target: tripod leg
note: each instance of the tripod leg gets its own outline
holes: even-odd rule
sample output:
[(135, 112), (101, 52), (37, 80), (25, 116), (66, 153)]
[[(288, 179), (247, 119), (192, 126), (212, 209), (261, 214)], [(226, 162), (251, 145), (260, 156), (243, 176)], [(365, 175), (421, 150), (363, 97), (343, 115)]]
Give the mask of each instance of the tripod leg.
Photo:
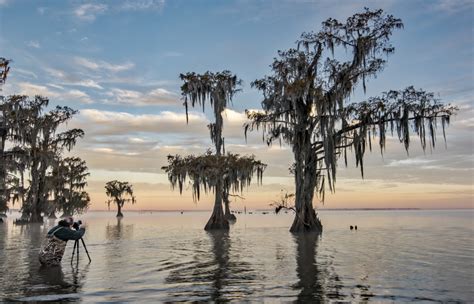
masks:
[(81, 239), (82, 243), (88, 257), (89, 261), (90, 263), (91, 261), (91, 259), (87, 248), (83, 239), (82, 237)]
[(71, 264), (72, 262), (76, 251), (76, 247), (78, 244), (76, 240), (74, 244), (71, 260)]

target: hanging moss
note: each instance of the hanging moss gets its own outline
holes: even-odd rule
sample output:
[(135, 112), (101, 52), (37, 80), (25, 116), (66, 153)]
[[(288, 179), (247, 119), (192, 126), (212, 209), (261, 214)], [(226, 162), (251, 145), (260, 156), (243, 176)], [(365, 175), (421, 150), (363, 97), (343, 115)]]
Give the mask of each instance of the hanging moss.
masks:
[[(401, 20), (377, 10), (366, 9), (362, 12), (355, 14), (344, 22), (331, 18), (323, 22), (320, 32), (303, 33), (295, 48), (279, 52), (272, 65), (272, 75), (253, 81), (252, 86), (263, 93), (262, 112), (246, 111), (251, 122), (245, 125), (245, 131), (261, 130), (265, 141), (270, 145), (274, 142), (284, 142), (292, 147), (295, 163), (293, 170), (295, 177), (295, 205), (297, 216), (291, 230), (295, 232), (318, 230), (319, 222), (314, 220), (312, 203), (314, 192), (323, 200), (326, 186), (331, 192), (335, 190), (338, 160), (342, 156), (346, 165), (348, 154), (354, 153), (356, 164), (364, 176), (364, 156), (367, 148), (372, 150), (372, 138), (378, 135), (381, 152), (385, 149), (386, 133), (395, 131), (400, 141), (408, 152), (410, 144), (410, 134), (414, 132), (419, 136), (423, 150), (428, 144), (434, 148), (436, 140), (436, 127), (440, 120), (443, 129), (457, 108), (438, 103), (433, 94), (412, 87), (399, 91), (391, 91), (359, 103), (347, 104), (357, 86), (361, 84), (365, 93), (367, 80), (382, 71), (386, 63), (386, 58), (396, 49), (389, 43), (393, 30), (404, 27)], [(303, 223), (312, 223), (309, 228)]]
[(215, 191), (219, 180), (223, 180), (223, 191), (227, 193), (234, 192), (242, 192), (244, 188), (249, 186), (254, 176), (256, 176), (258, 184), (262, 182), (263, 175), (266, 165), (260, 161), (256, 160), (254, 156), (241, 156), (237, 154), (229, 153), (225, 155), (217, 156), (208, 151), (207, 153), (198, 156), (192, 155), (182, 157), (178, 155), (172, 156), (168, 156), (168, 166), (161, 167), (168, 174), (168, 178), (173, 188), (178, 187), (181, 194), (189, 178), (193, 194), (193, 200), (198, 201), (202, 192), (207, 193), (211, 191)]
[(177, 155), (168, 157), (169, 165), (162, 168), (168, 173), (169, 180), (173, 188), (178, 187), (181, 194), (188, 177), (191, 184), (194, 201), (198, 201), (202, 192), (214, 191), (215, 195), (215, 200), (213, 212), (205, 228), (206, 230), (221, 229), (228, 229), (229, 225), (226, 217), (230, 217), (228, 213), (224, 216), (222, 203), (226, 204), (226, 211), (230, 210), (228, 197), (230, 192), (242, 192), (244, 187), (249, 186), (253, 176), (257, 175), (257, 179), (260, 183), (266, 165), (254, 159), (254, 156), (241, 156), (229, 153), (225, 154), (224, 138), (222, 137), (223, 123), (222, 113), (232, 100), (233, 96), (238, 92), (241, 81), (229, 71), (215, 73), (209, 72), (202, 74), (191, 73), (181, 74), (180, 77), (184, 82), (181, 88), (187, 119), (189, 107), (201, 106), (204, 112), (206, 103), (212, 105), (215, 122), (208, 124), (211, 139), (215, 146), (215, 154), (209, 151), (202, 155), (196, 156), (192, 155), (184, 157)]

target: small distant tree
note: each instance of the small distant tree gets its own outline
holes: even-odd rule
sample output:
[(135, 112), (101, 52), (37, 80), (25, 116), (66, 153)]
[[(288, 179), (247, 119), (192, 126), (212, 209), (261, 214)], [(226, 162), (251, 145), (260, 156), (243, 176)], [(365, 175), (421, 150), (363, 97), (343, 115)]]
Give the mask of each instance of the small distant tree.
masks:
[(390, 15), (385, 15), (382, 10), (366, 10), (347, 18), (345, 23), (331, 18), (323, 22), (320, 32), (303, 33), (297, 44), (297, 48), (279, 52), (272, 65), (272, 74), (256, 81), (251, 84), (263, 93), (262, 112), (246, 111), (250, 121), (245, 131), (260, 127), (269, 145), (276, 141), (282, 141), (291, 146), (295, 161), (291, 171), (294, 175), (295, 187), (295, 207), (296, 215), (290, 231), (297, 232), (322, 231), (322, 226), (313, 207), (313, 202), (315, 191), (323, 201), (326, 187), (333, 192), (335, 188), (337, 162), (342, 156), (346, 165), (348, 154), (353, 153), (363, 178), (364, 172), (363, 162), (365, 151), (372, 148), (372, 141), (377, 136), (380, 149), (384, 151), (387, 132), (396, 135), (407, 151), (410, 143), (410, 132), (418, 135), (424, 150), (428, 143), (434, 148), (436, 128), (439, 121), (444, 129), (456, 108), (439, 103), (432, 93), (410, 87), (399, 91), (391, 91), (359, 103), (347, 104), (357, 86), (361, 84), (365, 93), (367, 79), (376, 75), (383, 70), (387, 56), (395, 51), (390, 42), (392, 31), (403, 27), (402, 21)]
[(248, 187), (255, 173), (260, 183), (266, 165), (251, 156), (240, 156), (236, 154), (225, 154), (224, 139), (222, 135), (223, 127), (223, 112), (231, 101), (236, 92), (238, 92), (241, 81), (229, 71), (215, 73), (207, 72), (203, 74), (189, 73), (179, 75), (184, 82), (181, 88), (188, 121), (188, 107), (202, 106), (203, 112), (207, 102), (213, 107), (215, 122), (208, 125), (211, 139), (215, 146), (215, 154), (209, 151), (203, 155), (182, 157), (178, 155), (174, 156), (168, 156), (168, 166), (161, 168), (168, 173), (168, 178), (174, 188), (177, 184), (181, 193), (187, 177), (191, 180), (194, 200), (199, 200), (201, 192), (215, 191), (215, 200), (212, 214), (204, 230), (229, 229), (229, 219), (236, 218), (230, 213), (229, 200), (230, 191), (242, 191), (244, 187)]
[(125, 203), (129, 203), (136, 204), (136, 199), (133, 192), (133, 186), (127, 182), (123, 182), (115, 180), (106, 183), (105, 190), (106, 188), (106, 194), (110, 199), (106, 202), (109, 208), (112, 203), (117, 205), (117, 217), (124, 217), (121, 211)]

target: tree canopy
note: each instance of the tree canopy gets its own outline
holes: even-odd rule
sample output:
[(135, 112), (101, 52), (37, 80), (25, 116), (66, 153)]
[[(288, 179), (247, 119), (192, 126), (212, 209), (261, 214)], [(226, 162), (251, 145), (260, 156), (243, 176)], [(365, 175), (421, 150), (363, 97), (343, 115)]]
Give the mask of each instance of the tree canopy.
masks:
[(331, 18), (322, 23), (322, 29), (318, 32), (303, 33), (297, 43), (297, 47), (284, 51), (280, 51), (271, 66), (272, 74), (254, 81), (251, 85), (263, 93), (262, 111), (246, 111), (250, 122), (245, 125), (245, 133), (254, 129), (261, 129), (268, 144), (281, 140), (291, 146), (295, 160), (292, 172), (295, 176), (295, 203), (298, 214), (291, 231), (321, 230), (322, 226), (316, 218), (312, 205), (315, 189), (323, 201), (326, 187), (334, 191), (338, 158), (343, 156), (347, 165), (347, 152), (352, 150), (363, 177), (364, 171), (363, 160), (367, 145), (371, 149), (373, 140), (378, 137), (380, 149), (384, 150), (387, 131), (395, 133), (408, 151), (411, 131), (419, 135), (423, 149), (426, 148), (426, 136), (434, 148), (436, 124), (440, 121), (443, 129), (457, 108), (439, 103), (434, 94), (410, 87), (384, 93), (379, 97), (372, 97), (363, 102), (347, 104), (360, 83), (365, 93), (368, 78), (375, 76), (383, 70), (387, 56), (393, 53), (395, 49), (390, 42), (392, 32), (403, 27), (402, 21), (379, 10), (366, 9), (362, 12), (355, 14), (343, 22)]
[(193, 199), (196, 201), (200, 199), (201, 191), (207, 192), (214, 190), (219, 180), (223, 179), (223, 189), (226, 193), (235, 192), (242, 192), (244, 188), (249, 186), (254, 175), (256, 175), (258, 184), (262, 182), (263, 172), (266, 168), (266, 164), (264, 164), (253, 156), (241, 156), (237, 154), (228, 153), (224, 156), (216, 156), (209, 151), (206, 153), (198, 156), (190, 155), (183, 157), (178, 155), (174, 156), (168, 156), (169, 165), (162, 168), (168, 175), (169, 180), (173, 188), (178, 187), (181, 194), (188, 177), (190, 181), (193, 193)]
[[(173, 188), (178, 186), (181, 194), (186, 178), (190, 179), (192, 187), (194, 201), (198, 201), (202, 191), (207, 192), (211, 190), (215, 192), (215, 200), (213, 212), (205, 228), (206, 230), (225, 229), (229, 228), (228, 220), (232, 220), (236, 218), (231, 214), (229, 206), (230, 202), (228, 198), (230, 191), (241, 191), (250, 184), (253, 175), (257, 173), (257, 178), (260, 183), (266, 165), (259, 161), (253, 156), (241, 156), (237, 154), (225, 153), (224, 139), (222, 135), (223, 125), (223, 112), (231, 101), (233, 97), (240, 89), (241, 81), (228, 70), (220, 72), (207, 72), (203, 74), (197, 74), (193, 72), (179, 75), (184, 82), (181, 89), (188, 121), (189, 106), (193, 107), (200, 105), (205, 112), (205, 104), (210, 102), (216, 122), (208, 124), (211, 139), (215, 146), (215, 155), (210, 151), (198, 156), (192, 155), (184, 157), (177, 155), (168, 157), (168, 165), (163, 167)], [(222, 206), (223, 202), (225, 206), (225, 215)]]
[[(78, 112), (70, 108), (58, 106), (48, 110), (49, 99), (38, 95), (33, 98), (22, 95), (12, 95), (8, 96), (1, 96), (0, 113), (0, 131), (1, 143), (0, 150), (1, 158), (0, 173), (1, 211), (6, 210), (8, 201), (22, 200), (22, 219), (30, 221), (42, 221), (42, 213), (50, 213), (55, 210), (51, 205), (50, 195), (51, 191), (51, 171), (56, 161), (64, 151), (71, 151), (78, 139), (84, 136), (83, 130), (79, 129), (60, 130)], [(1, 79), (3, 84), (9, 71), (8, 60), (0, 58)], [(26, 173), (28, 184), (24, 182)]]
[(63, 159), (59, 159), (54, 162), (52, 172), (50, 176), (51, 182), (50, 191), (53, 193), (54, 199), (52, 203), (54, 211), (62, 211), (64, 216), (71, 216), (75, 213), (82, 213), (89, 207), (90, 199), (89, 195), (84, 189), (87, 185), (86, 178), (90, 175), (85, 161), (78, 157), (68, 157)]
[(129, 203), (136, 204), (136, 199), (133, 192), (133, 187), (130, 183), (114, 180), (106, 183), (105, 187), (106, 191), (106, 194), (110, 199), (106, 201), (110, 209), (110, 204), (113, 203), (117, 205), (118, 210), (117, 217), (123, 217), (121, 210), (125, 203)]

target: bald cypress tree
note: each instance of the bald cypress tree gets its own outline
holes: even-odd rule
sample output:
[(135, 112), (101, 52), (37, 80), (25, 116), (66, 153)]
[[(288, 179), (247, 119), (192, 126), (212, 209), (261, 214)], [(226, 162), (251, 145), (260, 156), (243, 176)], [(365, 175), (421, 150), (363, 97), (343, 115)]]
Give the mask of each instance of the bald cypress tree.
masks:
[[(5, 152), (5, 146), (7, 139), (8, 134), (9, 126), (8, 120), (6, 119), (7, 111), (5, 103), (5, 97), (1, 95), (0, 114), (0, 137), (1, 141), (0, 146), (0, 214), (4, 214), (8, 209), (8, 202), (11, 196), (11, 175), (9, 175), (7, 169), (8, 165), (8, 161), (7, 156)], [(9, 65), (10, 61), (4, 58), (0, 57), (0, 90), (1, 92), (1, 87), (6, 81), (9, 70)]]
[(116, 217), (119, 218), (123, 217), (122, 209), (126, 203), (130, 203), (134, 204), (136, 203), (136, 199), (133, 191), (133, 187), (130, 183), (126, 182), (122, 182), (117, 180), (113, 180), (106, 183), (105, 187), (106, 191), (106, 195), (110, 198), (106, 202), (110, 209), (110, 204), (117, 204), (117, 213)]
[[(250, 184), (255, 173), (260, 183), (266, 165), (251, 156), (243, 156), (229, 153), (225, 155), (224, 139), (222, 135), (223, 125), (223, 112), (231, 101), (235, 93), (239, 91), (240, 80), (229, 71), (215, 73), (207, 72), (203, 74), (189, 73), (179, 75), (184, 82), (181, 88), (187, 119), (189, 107), (201, 106), (204, 112), (207, 102), (212, 106), (215, 122), (208, 125), (211, 139), (215, 146), (215, 154), (210, 151), (202, 155), (182, 157), (178, 155), (168, 157), (169, 165), (162, 168), (168, 173), (168, 177), (173, 187), (178, 186), (181, 193), (186, 179), (190, 178), (194, 200), (199, 200), (201, 192), (213, 191), (215, 195), (214, 205), (212, 214), (204, 230), (229, 229), (230, 208), (228, 196), (231, 191), (241, 191)], [(228, 213), (224, 213), (223, 203)]]
[(439, 102), (432, 93), (410, 87), (402, 90), (390, 91), (358, 103), (349, 104), (355, 89), (361, 85), (365, 93), (367, 80), (381, 72), (386, 64), (386, 58), (396, 50), (390, 43), (392, 32), (403, 27), (402, 21), (379, 10), (366, 9), (362, 12), (355, 14), (343, 22), (331, 18), (322, 23), (322, 28), (319, 32), (303, 33), (297, 43), (297, 47), (284, 51), (280, 51), (271, 66), (271, 74), (251, 84), (263, 93), (262, 112), (246, 111), (251, 122), (246, 125), (246, 131), (258, 128), (262, 130), (268, 144), (281, 140), (291, 146), (295, 162), (291, 170), (295, 181), (295, 207), (296, 215), (290, 231), (297, 232), (322, 231), (322, 226), (313, 207), (315, 192), (323, 201), (325, 189), (335, 191), (335, 186), (338, 160), (343, 157), (346, 165), (348, 154), (354, 154), (362, 176), (364, 175), (364, 158), (366, 150), (372, 148), (372, 141), (377, 137), (380, 149), (384, 150), (387, 133), (395, 135), (408, 151), (410, 144), (410, 136), (413, 132), (419, 136), (423, 150), (428, 144), (434, 147), (436, 128), (438, 121), (444, 130), (456, 108)]

